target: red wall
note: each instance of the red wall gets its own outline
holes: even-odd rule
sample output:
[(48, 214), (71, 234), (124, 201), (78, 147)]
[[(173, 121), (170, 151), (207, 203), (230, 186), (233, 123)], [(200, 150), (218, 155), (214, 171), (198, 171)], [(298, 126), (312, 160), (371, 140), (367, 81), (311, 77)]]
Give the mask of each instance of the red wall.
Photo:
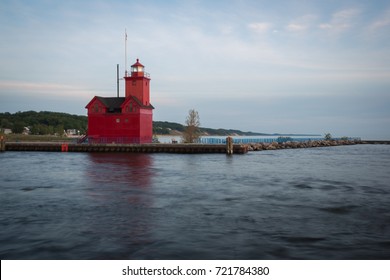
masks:
[(140, 120), (140, 136), (142, 140), (141, 142), (144, 143), (151, 143), (152, 141), (153, 133), (153, 129), (152, 110), (150, 109), (141, 109)]
[(138, 109), (133, 112), (125, 113), (107, 113), (103, 110), (98, 112), (94, 112), (94, 104), (96, 103), (102, 105), (98, 99), (89, 106), (88, 115), (88, 138), (91, 143), (151, 143), (153, 134), (152, 129), (152, 109)]
[(133, 96), (140, 100), (143, 105), (149, 105), (150, 103), (150, 79), (142, 76), (140, 77), (136, 76), (138, 77), (125, 77), (125, 91), (126, 97)]

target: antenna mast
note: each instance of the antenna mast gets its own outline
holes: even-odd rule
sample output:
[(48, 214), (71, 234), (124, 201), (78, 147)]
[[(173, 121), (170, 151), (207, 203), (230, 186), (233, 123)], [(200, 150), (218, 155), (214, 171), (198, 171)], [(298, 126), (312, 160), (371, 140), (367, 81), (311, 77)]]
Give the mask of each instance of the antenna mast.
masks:
[(129, 76), (128, 75), (127, 66), (127, 31), (125, 28), (125, 77)]
[(119, 64), (117, 64), (117, 96), (119, 99)]

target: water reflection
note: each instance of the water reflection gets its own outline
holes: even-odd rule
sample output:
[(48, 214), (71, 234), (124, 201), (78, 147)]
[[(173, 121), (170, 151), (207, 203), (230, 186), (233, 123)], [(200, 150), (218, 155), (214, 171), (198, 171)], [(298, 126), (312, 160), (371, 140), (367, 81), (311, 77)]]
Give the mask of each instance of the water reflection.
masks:
[(87, 177), (98, 184), (102, 183), (103, 184), (108, 183), (113, 185), (127, 183), (129, 186), (146, 187), (150, 186), (152, 158), (149, 154), (132, 154), (110, 153), (89, 153), (89, 157), (91, 164), (87, 170)]
[(151, 242), (150, 235), (151, 229), (150, 220), (151, 210), (153, 203), (153, 199), (151, 193), (151, 187), (153, 159), (151, 155), (143, 154), (92, 153), (88, 155), (89, 159), (89, 163), (86, 169), (87, 183), (87, 193), (88, 197), (92, 198), (91, 205), (94, 205), (93, 212), (95, 216), (88, 221), (88, 232), (93, 232), (93, 235), (98, 238), (101, 247), (99, 252), (94, 258), (112, 259), (113, 258), (127, 258)]
[(101, 200), (108, 205), (119, 205), (123, 204), (127, 207), (140, 208), (150, 207), (151, 203), (150, 187), (152, 174), (151, 170), (152, 162), (152, 157), (147, 154), (120, 154), (114, 153), (110, 154), (104, 153), (91, 153), (89, 156), (90, 161), (86, 169), (86, 173), (87, 195), (95, 200)]

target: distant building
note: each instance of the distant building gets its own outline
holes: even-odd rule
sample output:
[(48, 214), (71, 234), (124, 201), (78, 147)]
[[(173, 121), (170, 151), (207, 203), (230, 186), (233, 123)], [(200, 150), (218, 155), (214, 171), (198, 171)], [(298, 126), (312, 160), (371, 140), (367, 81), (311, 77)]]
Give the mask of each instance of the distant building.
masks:
[(12, 134), (12, 129), (4, 128), (3, 130), (4, 134), (8, 135), (6, 134)]
[(69, 136), (78, 136), (80, 133), (80, 131), (76, 129), (67, 129), (66, 131), (66, 135)]
[(149, 74), (144, 71), (144, 67), (137, 58), (136, 63), (131, 66), (131, 72), (130, 76), (125, 75), (125, 97), (105, 97), (95, 96), (86, 106), (88, 113), (88, 141), (91, 143), (152, 143), (152, 116), (154, 107), (150, 103), (150, 79)]

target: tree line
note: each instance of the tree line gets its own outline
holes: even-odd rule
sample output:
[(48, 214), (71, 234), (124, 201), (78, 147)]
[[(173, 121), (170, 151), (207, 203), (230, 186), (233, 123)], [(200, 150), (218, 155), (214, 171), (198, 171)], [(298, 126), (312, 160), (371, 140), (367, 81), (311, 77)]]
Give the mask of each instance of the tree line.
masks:
[(82, 135), (87, 131), (87, 116), (82, 116), (55, 112), (43, 111), (39, 112), (33, 111), (26, 111), (24, 112), (19, 112), (12, 114), (8, 112), (4, 113), (0, 113), (0, 128), (3, 132), (6, 129), (11, 129), (13, 133), (22, 133), (26, 127), (29, 128), (31, 134), (38, 135), (55, 135), (53, 134), (64, 135), (64, 130), (71, 129), (79, 130)]
[[(22, 133), (27, 126), (30, 130), (30, 133), (36, 135), (61, 135), (68, 129), (75, 129), (80, 131), (80, 134), (85, 134), (87, 130), (87, 125), (88, 121), (87, 116), (76, 115), (64, 113), (45, 111), (35, 112), (37, 111), (26, 111), (24, 112), (8, 113), (10, 112), (0, 113), (0, 132), (4, 132), (5, 129), (11, 129), (13, 133)], [(199, 116), (197, 112), (191, 109), (184, 125), (176, 122), (158, 121), (153, 121), (153, 134), (164, 135), (168, 135), (177, 132), (190, 134), (190, 138), (186, 140), (190, 142), (195, 140), (200, 135), (214, 135), (218, 136), (235, 135), (263, 135), (259, 133), (249, 132), (243, 132), (239, 130), (229, 129), (216, 129), (200, 127)]]

